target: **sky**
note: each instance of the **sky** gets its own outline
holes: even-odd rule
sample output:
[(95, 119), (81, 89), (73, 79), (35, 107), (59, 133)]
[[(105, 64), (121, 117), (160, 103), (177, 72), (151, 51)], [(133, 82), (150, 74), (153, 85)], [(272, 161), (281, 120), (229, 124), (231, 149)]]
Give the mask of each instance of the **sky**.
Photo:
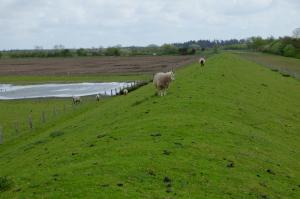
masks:
[(29, 0), (0, 0), (0, 49), (32, 49), (39, 45), (45, 48), (53, 48), (54, 45), (61, 44), (68, 48), (106, 47), (118, 45), (127, 46), (145, 46), (151, 44), (160, 44), (205, 39), (213, 40), (218, 39), (247, 38), (251, 36), (274, 37), (291, 35), (294, 28), (300, 27), (300, 0), (154, 0), (148, 1), (142, 0)]

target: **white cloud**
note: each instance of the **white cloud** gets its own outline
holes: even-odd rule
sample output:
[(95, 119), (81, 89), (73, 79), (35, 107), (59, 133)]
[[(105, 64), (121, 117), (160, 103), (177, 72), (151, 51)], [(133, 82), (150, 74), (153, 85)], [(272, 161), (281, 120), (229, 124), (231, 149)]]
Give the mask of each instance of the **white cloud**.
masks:
[(56, 44), (61, 43), (68, 47), (78, 47), (105, 46), (118, 44), (127, 45), (146, 45), (152, 43), (160, 44), (166, 42), (186, 41), (192, 39), (215, 39), (244, 38), (254, 35), (271, 36), (289, 35), (293, 29), (300, 26), (299, 17), (300, 2), (296, 0), (229, 0), (225, 1), (215, 0), (154, 0), (150, 1), (134, 0), (107, 1), (103, 0), (59, 0), (54, 1), (26, 0), (1, 0), (0, 9), (0, 49), (21, 48), (31, 48), (38, 44), (47, 47), (52, 47)]

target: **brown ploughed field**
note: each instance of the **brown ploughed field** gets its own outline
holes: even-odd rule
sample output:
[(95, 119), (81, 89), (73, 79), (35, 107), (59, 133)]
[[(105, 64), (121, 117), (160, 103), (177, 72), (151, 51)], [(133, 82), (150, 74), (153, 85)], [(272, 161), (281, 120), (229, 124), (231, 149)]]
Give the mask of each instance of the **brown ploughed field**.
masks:
[(135, 57), (87, 57), (65, 58), (36, 58), (14, 59), (4, 59), (0, 60), (0, 75), (48, 75), (93, 74), (121, 74), (125, 73), (127, 74), (150, 73), (161, 71), (167, 71), (196, 61), (197, 60), (195, 56), (137, 56)]

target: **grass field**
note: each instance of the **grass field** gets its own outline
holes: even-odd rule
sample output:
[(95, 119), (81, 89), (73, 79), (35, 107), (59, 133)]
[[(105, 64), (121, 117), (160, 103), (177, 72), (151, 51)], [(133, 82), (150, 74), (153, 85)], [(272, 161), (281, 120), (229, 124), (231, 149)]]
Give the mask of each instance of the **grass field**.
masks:
[[(13, 139), (17, 139), (21, 136), (26, 136), (26, 134), (35, 132), (54, 125), (59, 121), (71, 117), (75, 116), (81, 113), (86, 110), (90, 109), (98, 105), (94, 97), (83, 97), (84, 103), (79, 106), (73, 106), (71, 99), (64, 98), (62, 99), (55, 98), (49, 99), (38, 99), (20, 100), (0, 101), (0, 126), (2, 129), (3, 139), (5, 142), (9, 141)], [(29, 120), (31, 120), (33, 127), (31, 130)]]
[(247, 59), (251, 61), (253, 61), (261, 65), (271, 68), (275, 72), (279, 71), (281, 73), (285, 75), (289, 75), (298, 79), (300, 79), (300, 59), (286, 57), (264, 53), (252, 52), (236, 52), (236, 54), (238, 54)]
[(164, 97), (155, 96), (153, 86), (148, 85), (126, 96), (115, 97), (95, 105), (86, 105), (81, 112), (70, 117), (63, 117), (50, 125), (31, 133), (24, 134), (18, 139), (11, 139), (0, 146), (0, 173), (3, 190), (0, 194), (0, 198), (300, 198), (300, 136), (300, 84), (298, 80), (283, 76), (259, 65), (243, 59), (237, 55), (223, 53), (211, 57), (203, 69), (196, 63), (176, 71), (176, 79), (170, 87), (168, 95)]

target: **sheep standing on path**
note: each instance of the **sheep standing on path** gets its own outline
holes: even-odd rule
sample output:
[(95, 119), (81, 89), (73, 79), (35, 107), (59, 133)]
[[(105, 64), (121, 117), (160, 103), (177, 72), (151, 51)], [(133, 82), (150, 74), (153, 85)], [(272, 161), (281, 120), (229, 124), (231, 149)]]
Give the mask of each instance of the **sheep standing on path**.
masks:
[(155, 74), (153, 79), (153, 83), (155, 87), (157, 90), (157, 94), (160, 96), (166, 95), (166, 90), (168, 89), (169, 85), (172, 80), (175, 80), (175, 75), (172, 71), (164, 73), (162, 72), (160, 72)]
[(200, 66), (204, 66), (205, 62), (206, 61), (204, 57), (202, 57), (199, 59), (199, 63), (202, 65)]
[(80, 96), (73, 96), (72, 98), (73, 104), (77, 104), (81, 103), (82, 100), (81, 100)]

